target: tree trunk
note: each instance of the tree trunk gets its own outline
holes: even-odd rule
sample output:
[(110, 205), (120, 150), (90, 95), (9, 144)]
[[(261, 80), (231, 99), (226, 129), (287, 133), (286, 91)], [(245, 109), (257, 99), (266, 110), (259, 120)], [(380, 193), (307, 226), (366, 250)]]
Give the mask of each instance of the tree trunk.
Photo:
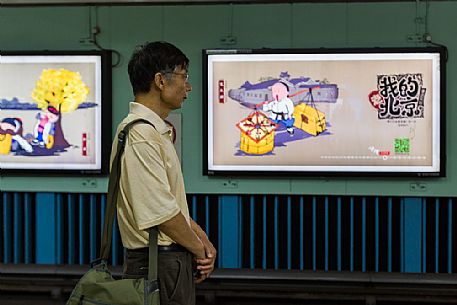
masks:
[(53, 149), (58, 150), (63, 150), (70, 146), (70, 145), (65, 138), (63, 132), (61, 123), (62, 119), (62, 114), (60, 113), (58, 121), (56, 122), (54, 138), (54, 144)]

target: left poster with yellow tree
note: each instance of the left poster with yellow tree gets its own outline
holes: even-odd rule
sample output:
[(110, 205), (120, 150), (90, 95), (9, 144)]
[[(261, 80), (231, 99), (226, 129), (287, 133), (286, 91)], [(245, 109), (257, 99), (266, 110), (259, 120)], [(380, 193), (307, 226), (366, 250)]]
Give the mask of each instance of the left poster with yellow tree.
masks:
[(100, 168), (101, 158), (102, 74), (101, 55), (15, 55), (0, 55), (0, 169), (71, 170), (95, 170)]

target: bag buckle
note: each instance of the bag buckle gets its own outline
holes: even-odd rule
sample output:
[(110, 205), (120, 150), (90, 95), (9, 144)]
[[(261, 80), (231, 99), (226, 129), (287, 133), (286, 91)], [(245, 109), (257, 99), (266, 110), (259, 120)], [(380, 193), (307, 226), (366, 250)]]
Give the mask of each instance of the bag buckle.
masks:
[(91, 262), (90, 263), (90, 268), (94, 268), (94, 267), (99, 265), (103, 265), (103, 267), (106, 267), (107, 265), (107, 261), (104, 259), (100, 258), (95, 260)]
[(118, 140), (121, 144), (125, 144), (124, 143), (126, 136), (126, 132), (123, 130), (119, 132), (118, 136)]
[(154, 280), (148, 280), (146, 281), (147, 285), (146, 284), (147, 290), (146, 288), (147, 294), (149, 294), (153, 292), (158, 291), (159, 289), (158, 281), (156, 279)]

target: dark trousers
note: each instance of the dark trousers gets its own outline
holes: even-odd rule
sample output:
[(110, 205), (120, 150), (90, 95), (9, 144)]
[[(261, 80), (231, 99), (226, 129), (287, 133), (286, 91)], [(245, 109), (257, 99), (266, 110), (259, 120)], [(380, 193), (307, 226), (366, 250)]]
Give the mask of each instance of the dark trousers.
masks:
[[(195, 305), (195, 285), (193, 275), (193, 258), (192, 254), (186, 251), (166, 252), (159, 251), (158, 260), (158, 277), (160, 293), (160, 305)], [(147, 277), (148, 271), (148, 248), (144, 248), (137, 250), (127, 250), (124, 263), (123, 278), (136, 278)]]

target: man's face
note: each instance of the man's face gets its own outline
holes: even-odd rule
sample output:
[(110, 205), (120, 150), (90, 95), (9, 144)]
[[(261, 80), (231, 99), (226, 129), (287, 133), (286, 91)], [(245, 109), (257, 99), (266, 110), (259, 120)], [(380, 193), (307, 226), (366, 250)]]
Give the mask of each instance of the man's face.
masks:
[(181, 108), (184, 101), (187, 97), (192, 88), (187, 78), (188, 78), (187, 69), (181, 67), (177, 67), (173, 72), (167, 73), (165, 80), (165, 84), (164, 88), (162, 92), (162, 101), (165, 106), (171, 110), (173, 110)]

